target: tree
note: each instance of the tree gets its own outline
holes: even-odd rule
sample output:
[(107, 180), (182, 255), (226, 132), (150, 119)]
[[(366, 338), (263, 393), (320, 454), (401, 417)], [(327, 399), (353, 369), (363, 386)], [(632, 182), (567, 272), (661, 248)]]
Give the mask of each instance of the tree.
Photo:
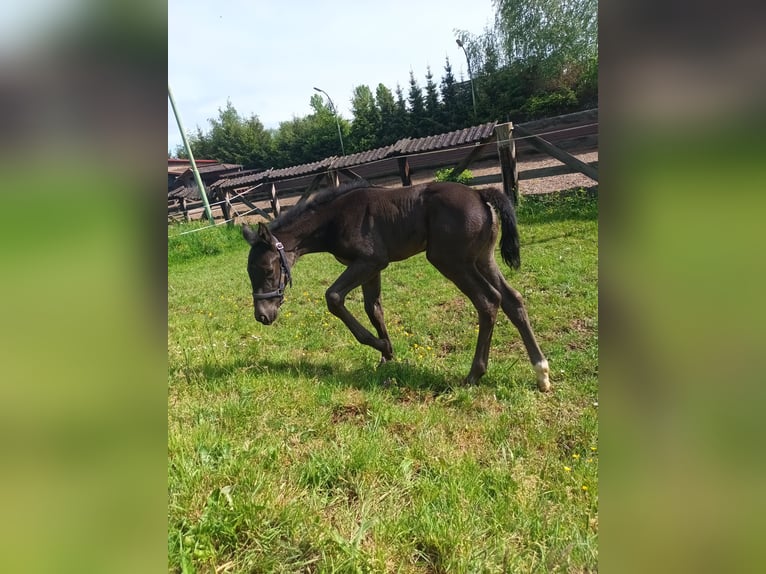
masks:
[(495, 0), (496, 11), (495, 34), (508, 62), (521, 61), (536, 68), (542, 82), (552, 88), (561, 79), (568, 67), (584, 63), (597, 54), (598, 0)]
[(447, 56), (444, 70), (445, 72), (441, 79), (440, 88), (441, 95), (440, 116), (441, 123), (445, 126), (447, 131), (452, 131), (458, 129), (462, 126), (461, 111), (462, 113), (461, 105), (457, 95), (456, 79), (453, 74), (451, 64)]
[(422, 91), (414, 76), (414, 72), (410, 69), (410, 77), (409, 82), (410, 88), (408, 93), (408, 97), (410, 125), (414, 136), (420, 137), (428, 134), (425, 106)]
[(365, 85), (354, 87), (352, 102), (352, 112), (354, 116), (350, 130), (350, 151), (357, 152), (376, 148), (381, 124), (381, 114), (376, 105), (375, 97), (369, 87)]
[(381, 147), (395, 143), (399, 138), (396, 128), (396, 102), (392, 93), (382, 82), (376, 89), (376, 106), (380, 114), (380, 122), (378, 132), (376, 135), (376, 147)]
[(501, 59), (496, 42), (484, 42), (482, 46), (483, 50), (483, 64), (478, 75), (475, 79), (476, 98), (479, 109), (480, 121), (508, 121), (511, 110), (523, 105), (527, 96), (524, 85), (513, 76), (511, 68), (507, 67), (500, 67), (499, 63)]
[(445, 125), (441, 122), (440, 105), (438, 94), (437, 87), (433, 79), (433, 75), (429, 65), (427, 68), (426, 78), (425, 111), (425, 117), (427, 121), (426, 125), (427, 133), (433, 134), (445, 131)]
[[(249, 118), (243, 119), (228, 99), (225, 108), (219, 108), (219, 118), (208, 120), (210, 125), (210, 131), (206, 134), (197, 126), (197, 133), (189, 138), (189, 144), (196, 158), (205, 159), (214, 159), (221, 162), (239, 164), (247, 168), (265, 168), (269, 166), (272, 149), (271, 134), (264, 127), (257, 116), (253, 115)], [(188, 157), (183, 146), (179, 146), (177, 152), (179, 157)]]
[(397, 84), (395, 93), (396, 97), (395, 113), (393, 119), (393, 123), (392, 132), (395, 136), (394, 141), (411, 136), (411, 128), (409, 115), (401, 86)]
[(291, 121), (281, 122), (274, 139), (275, 159), (275, 167), (287, 167), (317, 161), (327, 157), (341, 154), (341, 150), (337, 127), (339, 123), (345, 141), (349, 134), (349, 126), (347, 121), (340, 117), (336, 118), (334, 111), (324, 101), (323, 97), (317, 93), (311, 96), (310, 104), (315, 113), (302, 118), (294, 117)]

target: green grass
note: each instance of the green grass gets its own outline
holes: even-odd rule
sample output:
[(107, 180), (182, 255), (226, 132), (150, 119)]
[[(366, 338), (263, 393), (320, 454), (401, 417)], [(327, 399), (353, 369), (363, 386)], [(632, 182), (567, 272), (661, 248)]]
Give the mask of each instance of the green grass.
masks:
[[(522, 292), (539, 341), (550, 362), (554, 392), (541, 395), (517, 332), (503, 315), (495, 328), (488, 372), (477, 387), (460, 387), (472, 359), (477, 329), (475, 312), (468, 301), (421, 256), (391, 266), (383, 273), (383, 304), (397, 359), (376, 369), (379, 356), (372, 349), (359, 345), (338, 319), (326, 312), (323, 293), (343, 268), (328, 254), (308, 255), (296, 263), (293, 283), (276, 324), (266, 328), (254, 321), (245, 266), (248, 247), (236, 229), (216, 228), (169, 239), (168, 301), (169, 407), (168, 412), (169, 570), (175, 572), (583, 572), (597, 571), (598, 491), (597, 199), (583, 192), (568, 195), (522, 198), (519, 214), (523, 266), (518, 273), (503, 269), (512, 284)], [(360, 292), (349, 295), (348, 307), (365, 321)]]

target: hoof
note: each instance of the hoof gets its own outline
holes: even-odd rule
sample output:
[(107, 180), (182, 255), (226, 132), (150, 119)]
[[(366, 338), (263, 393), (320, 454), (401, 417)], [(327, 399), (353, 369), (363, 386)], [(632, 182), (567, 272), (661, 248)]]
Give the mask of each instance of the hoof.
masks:
[(478, 379), (469, 377), (464, 378), (462, 382), (462, 386), (467, 387), (473, 386), (477, 386), (478, 384)]
[(537, 383), (538, 389), (542, 392), (549, 392), (551, 389), (551, 384), (549, 378), (549, 368), (547, 360), (544, 359), (538, 363), (534, 365), (534, 367), (537, 377)]

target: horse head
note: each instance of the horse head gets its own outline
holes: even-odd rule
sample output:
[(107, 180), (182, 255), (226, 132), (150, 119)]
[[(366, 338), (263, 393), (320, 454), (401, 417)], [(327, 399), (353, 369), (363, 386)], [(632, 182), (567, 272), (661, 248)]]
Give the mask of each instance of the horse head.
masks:
[(284, 246), (273, 235), (267, 225), (260, 222), (255, 230), (245, 224), (242, 229), (244, 238), (251, 246), (248, 258), (247, 268), (251, 283), (255, 319), (265, 325), (269, 325), (276, 320), (279, 308), (284, 300), (284, 288), (292, 282), (289, 265), (284, 252)]

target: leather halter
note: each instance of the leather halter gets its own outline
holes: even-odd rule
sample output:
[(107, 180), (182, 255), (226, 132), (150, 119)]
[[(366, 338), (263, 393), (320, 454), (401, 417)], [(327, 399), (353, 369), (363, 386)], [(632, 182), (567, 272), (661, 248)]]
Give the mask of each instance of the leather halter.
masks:
[(275, 238), (274, 237), (277, 251), (280, 258), (280, 267), (281, 271), (278, 290), (262, 293), (256, 293), (254, 290), (252, 294), (254, 300), (260, 300), (274, 298), (278, 297), (280, 300), (284, 299), (284, 290), (287, 284), (288, 285), (292, 286), (292, 281), (290, 269), (284, 250), (284, 245)]

